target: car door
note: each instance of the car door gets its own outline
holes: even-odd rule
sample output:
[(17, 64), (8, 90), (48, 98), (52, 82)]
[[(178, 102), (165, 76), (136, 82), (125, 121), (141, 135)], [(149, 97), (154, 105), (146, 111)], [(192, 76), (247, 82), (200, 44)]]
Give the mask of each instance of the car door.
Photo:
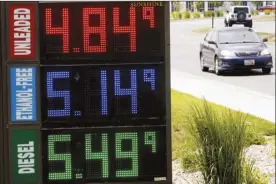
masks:
[(215, 43), (216, 43), (216, 44), (212, 44), (208, 44), (208, 64), (213, 65), (214, 65), (214, 61), (217, 48), (217, 37), (217, 31), (213, 31), (211, 36), (210, 37), (210, 41), (213, 41)]
[(202, 49), (203, 58), (205, 63), (208, 64), (208, 48), (209, 50), (208, 46), (209, 48), (208, 40), (210, 40), (210, 37), (212, 33), (212, 31), (209, 31), (206, 35), (203, 42)]
[(215, 31), (211, 31), (207, 38), (206, 39), (206, 44), (207, 44), (206, 47), (205, 56), (206, 54), (206, 64), (211, 65), (213, 64), (212, 60), (211, 56), (212, 58), (211, 48), (212, 50), (211, 46), (212, 48), (212, 44), (210, 44), (207, 42), (211, 41), (211, 38), (214, 32)]

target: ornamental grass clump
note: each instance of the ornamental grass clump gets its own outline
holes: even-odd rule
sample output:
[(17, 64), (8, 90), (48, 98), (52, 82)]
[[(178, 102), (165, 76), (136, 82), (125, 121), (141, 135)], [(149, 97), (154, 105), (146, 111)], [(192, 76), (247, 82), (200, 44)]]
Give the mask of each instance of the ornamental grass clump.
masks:
[[(202, 104), (190, 104), (191, 111), (188, 119), (191, 125), (191, 131), (198, 148), (200, 169), (203, 175), (204, 180), (206, 184), (240, 184), (247, 183), (243, 167), (245, 160), (244, 150), (246, 143), (246, 131), (247, 127), (246, 122), (246, 117), (241, 113), (226, 108), (222, 111), (218, 111), (210, 106), (206, 100), (204, 99)], [(246, 174), (251, 174), (248, 170)]]

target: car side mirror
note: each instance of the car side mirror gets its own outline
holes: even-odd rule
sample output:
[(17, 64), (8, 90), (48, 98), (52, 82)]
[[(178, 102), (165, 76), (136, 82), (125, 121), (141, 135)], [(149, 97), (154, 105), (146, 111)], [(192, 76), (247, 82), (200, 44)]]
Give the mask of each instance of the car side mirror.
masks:
[(268, 38), (263, 38), (263, 42), (268, 42)]
[(216, 42), (212, 41), (208, 41), (208, 44), (211, 44), (216, 45)]

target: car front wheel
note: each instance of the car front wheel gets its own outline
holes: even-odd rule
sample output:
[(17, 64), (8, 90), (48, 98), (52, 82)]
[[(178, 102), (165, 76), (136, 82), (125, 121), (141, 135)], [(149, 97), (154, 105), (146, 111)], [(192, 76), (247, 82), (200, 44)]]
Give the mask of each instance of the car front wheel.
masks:
[(204, 66), (204, 60), (202, 54), (200, 57), (200, 62), (201, 70), (204, 72), (206, 72), (210, 69), (208, 67)]
[(270, 74), (271, 72), (271, 68), (262, 68), (263, 75), (264, 74)]
[(215, 74), (217, 75), (221, 75), (222, 73), (223, 72), (218, 69), (219, 65), (218, 60), (219, 59), (215, 58)]

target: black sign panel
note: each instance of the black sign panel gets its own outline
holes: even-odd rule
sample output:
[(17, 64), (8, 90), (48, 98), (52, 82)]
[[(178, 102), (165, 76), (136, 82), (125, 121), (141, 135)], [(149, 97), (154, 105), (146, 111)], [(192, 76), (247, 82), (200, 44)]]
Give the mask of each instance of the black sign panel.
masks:
[(83, 181), (87, 182), (100, 181), (102, 182), (107, 181), (131, 181), (135, 180), (142, 181), (153, 181), (154, 177), (158, 177), (166, 175), (166, 158), (165, 134), (165, 127), (139, 128), (125, 128), (83, 129), (48, 131), (43, 131), (43, 153), (44, 159), (43, 164), (50, 166), (45, 168), (44, 177), (44, 182), (48, 184), (65, 184), (79, 181), (80, 184)]
[(99, 125), (111, 125), (113, 120), (114, 125), (122, 125), (118, 120), (124, 120), (142, 118), (162, 118), (165, 112), (165, 103), (163, 99), (165, 93), (163, 83), (164, 80), (163, 69), (160, 65), (132, 65), (128, 66), (106, 66), (102, 67), (90, 66), (71, 66), (49, 67), (43, 67), (41, 71), (43, 88), (42, 89), (42, 112), (43, 122), (49, 123), (54, 122), (77, 123), (79, 127), (83, 123), (87, 122), (96, 125), (97, 121), (110, 120), (103, 123), (102, 121)]
[(105, 3), (101, 2), (85, 3), (43, 3), (39, 4), (41, 40), (40, 38), (41, 64), (60, 63), (58, 64), (69, 63), (75, 63), (72, 59), (81, 58), (85, 58), (90, 60), (81, 60), (82, 63), (86, 62), (103, 64), (105, 61), (110, 63), (131, 62), (157, 62), (164, 61), (164, 55), (165, 51), (164, 42), (165, 27), (164, 20), (164, 2), (113, 2)]
[[(171, 105), (168, 96), (170, 89), (168, 80), (169, 76), (169, 48), (165, 41), (169, 36), (167, 30), (169, 30), (169, 18), (165, 19), (165, 14), (169, 15), (168, 6), (165, 6), (165, 2), (78, 2), (46, 3), (42, 2), (38, 6), (39, 11), (40, 75), (42, 153), (43, 184), (76, 184), (107, 182), (148, 182), (153, 183), (160, 178), (170, 184), (169, 168), (170, 146), (167, 142), (170, 115), (167, 107)], [(168, 25), (165, 25), (167, 19)]]

